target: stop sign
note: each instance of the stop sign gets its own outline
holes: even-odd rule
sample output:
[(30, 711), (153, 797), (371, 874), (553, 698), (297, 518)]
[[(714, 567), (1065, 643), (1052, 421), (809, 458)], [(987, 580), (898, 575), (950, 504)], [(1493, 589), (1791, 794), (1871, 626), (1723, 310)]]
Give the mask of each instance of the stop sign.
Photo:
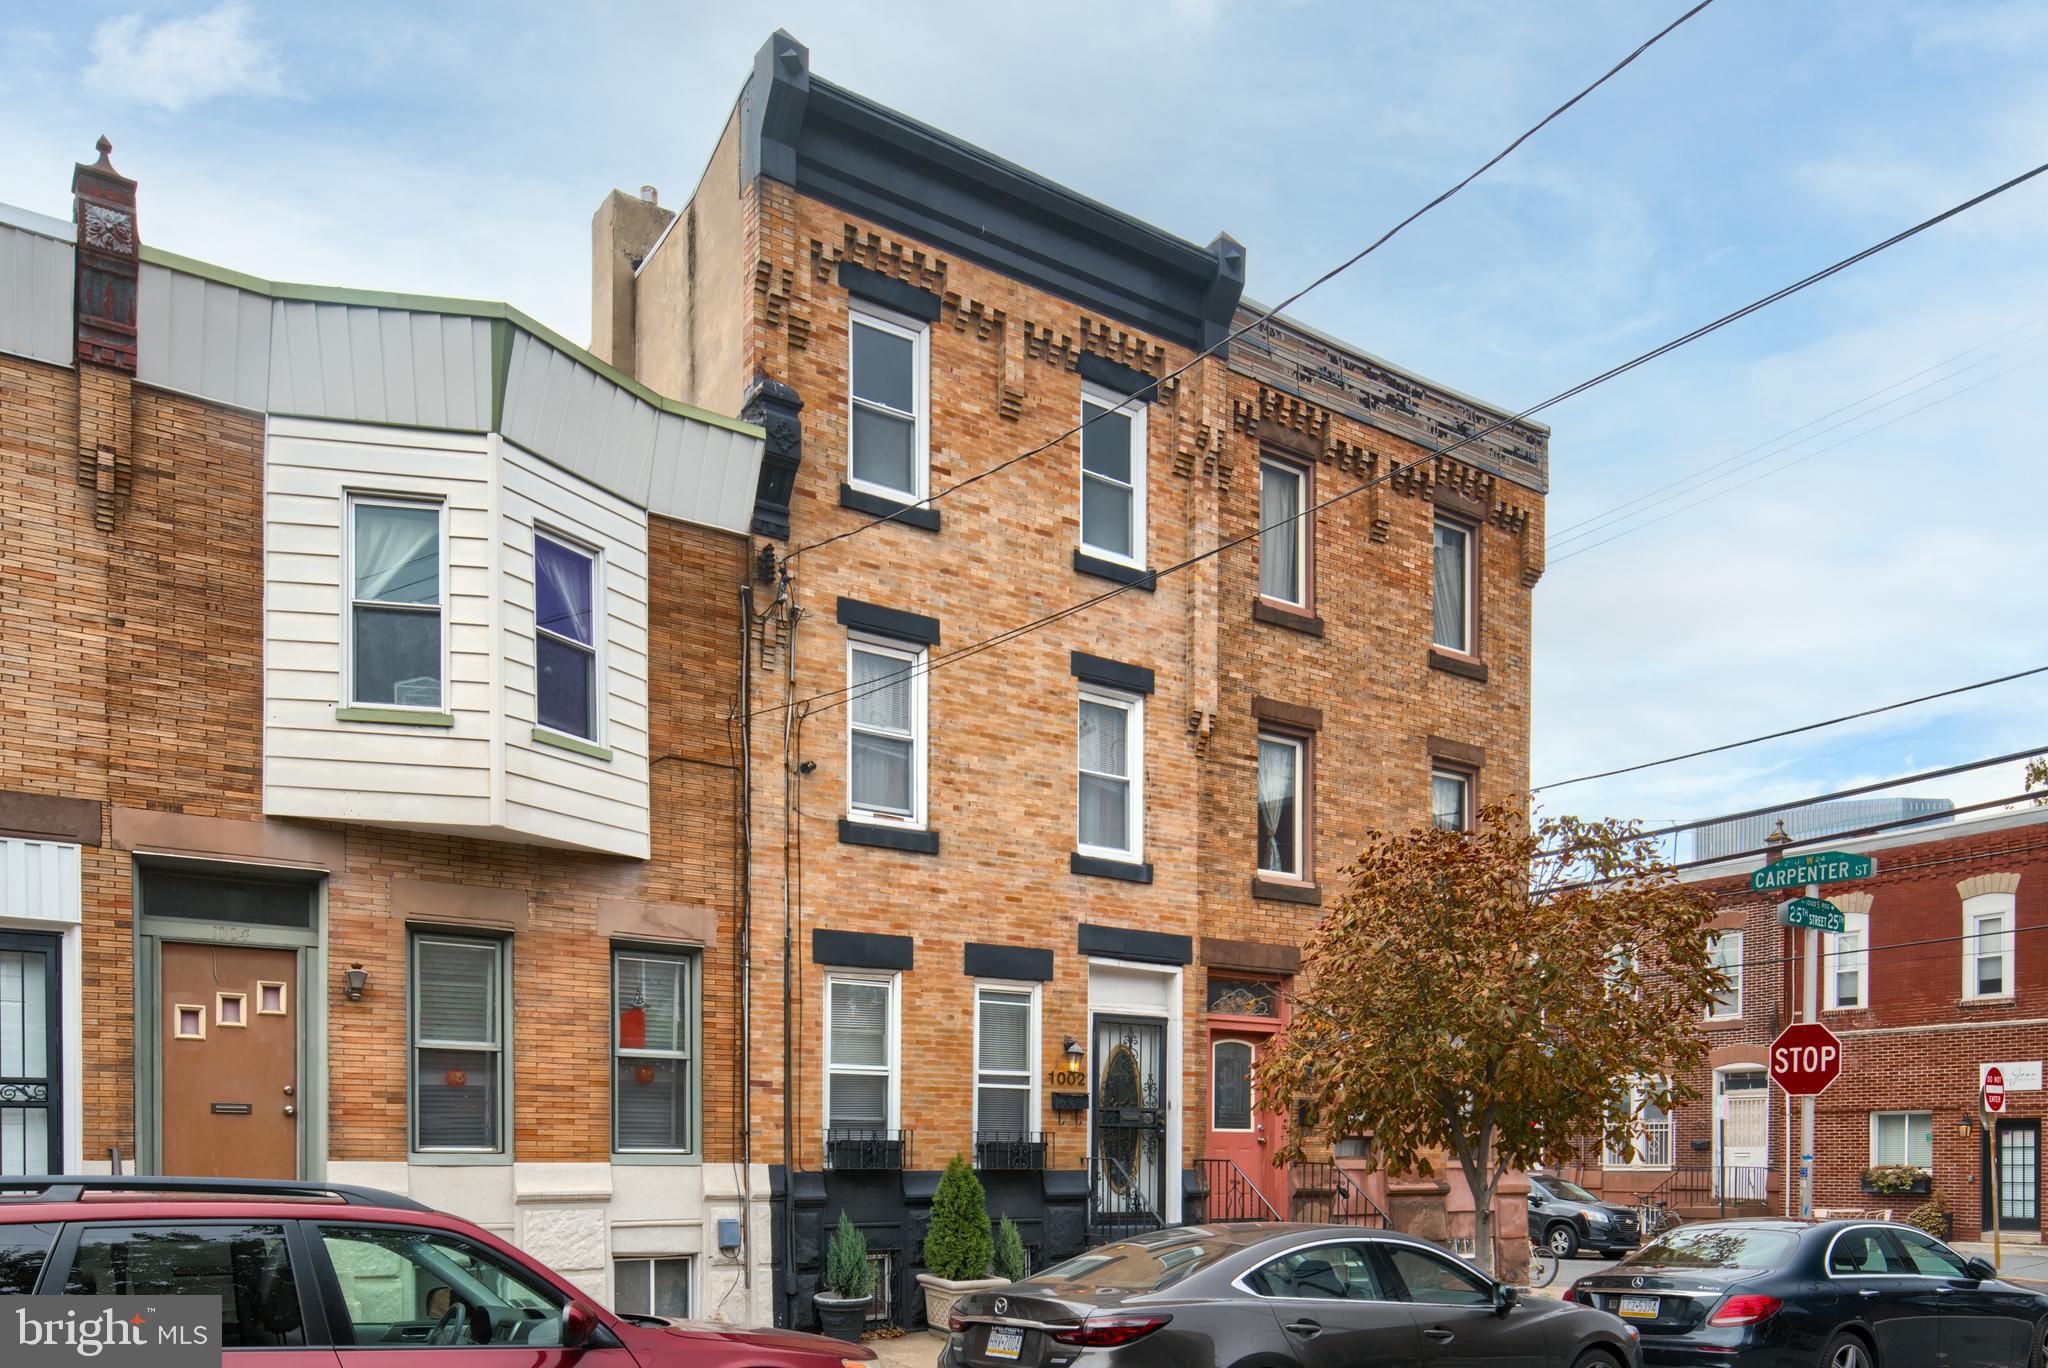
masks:
[(1983, 1103), (1986, 1111), (1994, 1115), (2001, 1113), (2005, 1109), (2006, 1094), (2001, 1070), (1996, 1067), (1991, 1067), (1986, 1071), (1983, 1083)]
[(1824, 1092), (1839, 1076), (1841, 1069), (1841, 1045), (1839, 1039), (1821, 1023), (1803, 1022), (1786, 1027), (1772, 1043), (1769, 1056), (1770, 1078), (1790, 1096), (1811, 1096)]

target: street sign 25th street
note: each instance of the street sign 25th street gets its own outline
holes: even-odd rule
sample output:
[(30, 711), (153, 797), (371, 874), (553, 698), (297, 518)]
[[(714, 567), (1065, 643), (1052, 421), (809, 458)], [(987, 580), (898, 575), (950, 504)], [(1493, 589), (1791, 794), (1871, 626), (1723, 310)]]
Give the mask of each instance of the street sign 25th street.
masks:
[(1841, 934), (1845, 928), (1845, 914), (1832, 903), (1823, 899), (1801, 897), (1784, 904), (1779, 920), (1781, 925), (1820, 931), (1832, 934)]
[(1825, 884), (1867, 878), (1875, 874), (1876, 862), (1872, 857), (1838, 852), (1822, 852), (1767, 864), (1752, 873), (1751, 890), (1759, 892), (1774, 891), (1811, 884)]

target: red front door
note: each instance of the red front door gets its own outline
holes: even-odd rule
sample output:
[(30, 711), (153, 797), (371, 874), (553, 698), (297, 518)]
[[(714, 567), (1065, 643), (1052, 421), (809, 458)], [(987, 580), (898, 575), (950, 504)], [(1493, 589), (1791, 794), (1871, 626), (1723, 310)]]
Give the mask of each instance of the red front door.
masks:
[(1208, 1157), (1233, 1161), (1265, 1198), (1275, 1216), (1285, 1220), (1288, 1215), (1287, 1172), (1271, 1160), (1283, 1143), (1282, 1117), (1262, 1108), (1253, 1074), (1270, 1037), (1266, 1034), (1216, 1031), (1211, 1032), (1210, 1045)]

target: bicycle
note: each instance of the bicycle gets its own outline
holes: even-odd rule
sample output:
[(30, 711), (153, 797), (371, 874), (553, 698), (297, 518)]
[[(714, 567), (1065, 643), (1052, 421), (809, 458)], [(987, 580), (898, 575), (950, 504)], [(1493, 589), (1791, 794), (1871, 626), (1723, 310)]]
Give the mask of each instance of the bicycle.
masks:
[(1550, 1286), (1555, 1280), (1560, 1268), (1560, 1260), (1541, 1239), (1531, 1239), (1530, 1244), (1530, 1257), (1528, 1271), (1528, 1285), (1532, 1288), (1542, 1288)]

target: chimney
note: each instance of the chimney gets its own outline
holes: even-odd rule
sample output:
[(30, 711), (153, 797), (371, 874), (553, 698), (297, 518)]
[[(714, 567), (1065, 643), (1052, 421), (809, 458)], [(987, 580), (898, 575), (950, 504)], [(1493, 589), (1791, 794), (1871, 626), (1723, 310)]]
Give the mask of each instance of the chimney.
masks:
[(643, 186), (637, 198), (617, 189), (609, 193), (592, 219), (592, 317), (591, 350), (601, 359), (627, 373), (636, 375), (635, 272), (675, 214), (659, 206), (655, 186)]
[(136, 219), (136, 182), (119, 174), (110, 163), (111, 142), (103, 135), (96, 144), (100, 156), (95, 164), (76, 164), (73, 183), (76, 236), (76, 357), (80, 362), (109, 367), (133, 375), (136, 369), (136, 334), (139, 238)]

